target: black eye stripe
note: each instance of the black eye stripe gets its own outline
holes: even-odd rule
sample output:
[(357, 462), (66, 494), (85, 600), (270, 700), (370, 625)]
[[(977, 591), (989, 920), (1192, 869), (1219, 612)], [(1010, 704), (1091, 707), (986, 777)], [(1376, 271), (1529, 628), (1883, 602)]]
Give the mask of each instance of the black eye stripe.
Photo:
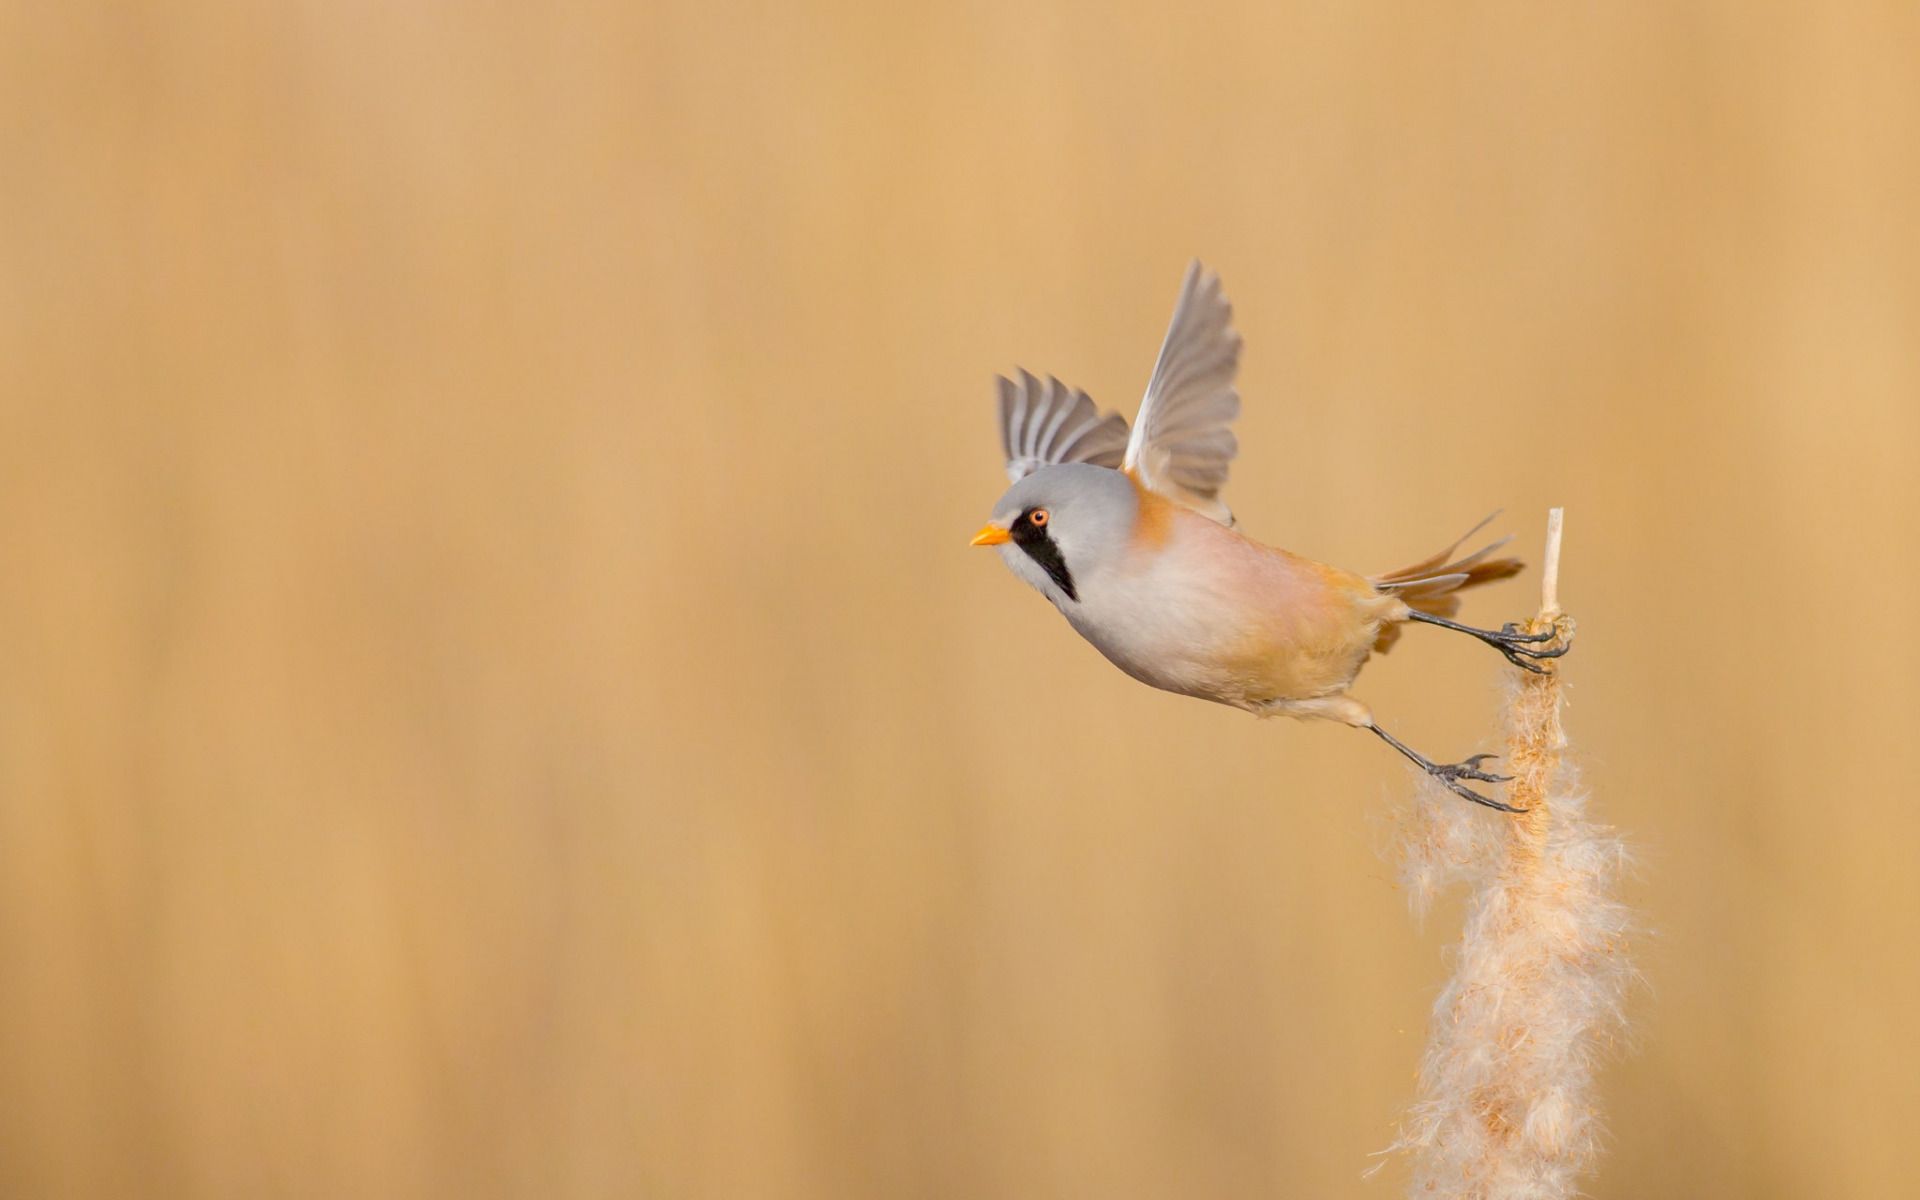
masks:
[(1041, 567), (1069, 598), (1077, 603), (1078, 598), (1071, 574), (1045, 523), (1037, 526), (1029, 519), (1036, 510), (1031, 508), (1023, 512), (1010, 531), (1012, 541)]

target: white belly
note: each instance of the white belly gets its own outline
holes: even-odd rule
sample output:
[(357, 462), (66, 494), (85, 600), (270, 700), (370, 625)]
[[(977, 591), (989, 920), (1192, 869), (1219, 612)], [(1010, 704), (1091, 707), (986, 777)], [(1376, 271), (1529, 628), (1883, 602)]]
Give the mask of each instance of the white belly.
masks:
[(1059, 606), (1075, 629), (1115, 665), (1134, 678), (1158, 689), (1232, 703), (1222, 692), (1224, 681), (1223, 649), (1239, 641), (1248, 628), (1246, 606), (1230, 593), (1223, 580), (1206, 571), (1176, 570), (1168, 565), (1133, 576), (1088, 579), (1080, 604), (1066, 603)]
[(1256, 711), (1272, 711), (1276, 703), (1317, 699), (1345, 690), (1369, 655), (1388, 599), (1340, 585), (1339, 574), (1229, 535), (1231, 542), (1217, 540), (1186, 552), (1160, 554), (1131, 572), (1107, 571), (1086, 579), (1077, 604), (1060, 597), (1056, 602), (1078, 632), (1121, 670), (1152, 687)]

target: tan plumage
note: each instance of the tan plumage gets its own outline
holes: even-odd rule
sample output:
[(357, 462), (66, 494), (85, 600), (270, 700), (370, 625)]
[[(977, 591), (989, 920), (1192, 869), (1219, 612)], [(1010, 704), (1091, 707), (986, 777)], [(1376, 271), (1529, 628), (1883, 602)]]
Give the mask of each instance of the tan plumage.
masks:
[(1518, 573), (1519, 560), (1493, 557), (1505, 539), (1456, 559), (1459, 546), (1487, 522), (1420, 563), (1369, 578), (1260, 543), (1239, 533), (1219, 495), (1238, 447), (1229, 425), (1240, 409), (1235, 379), (1241, 343), (1218, 279), (1194, 263), (1190, 269), (1123, 456), (1117, 452), (1126, 424), (1117, 414), (1100, 415), (1086, 393), (1027, 374), (999, 381), (1002, 438), (1013, 483), (974, 543), (998, 546), (1007, 564), (1052, 601), (1083, 636), (1126, 673), (1156, 688), (1266, 714), (1329, 719), (1372, 730), (1465, 797), (1504, 808), (1463, 786), (1460, 779), (1500, 780), (1477, 769), (1477, 759), (1450, 766), (1435, 765), (1386, 734), (1347, 689), (1372, 652), (1389, 649), (1408, 620), (1446, 625), (1487, 641), (1519, 665), (1558, 653), (1511, 631), (1476, 630), (1450, 623), (1462, 590)]
[[(1434, 616), (1451, 618), (1460, 610), (1460, 591), (1517, 575), (1525, 566), (1518, 558), (1489, 558), (1512, 539), (1504, 537), (1461, 559), (1449, 561), (1459, 547), (1499, 514), (1488, 516), (1445, 549), (1412, 566), (1372, 577), (1370, 581), (1378, 590), (1390, 591), (1413, 609)], [(1398, 639), (1400, 623), (1384, 625), (1373, 649), (1383, 653)]]

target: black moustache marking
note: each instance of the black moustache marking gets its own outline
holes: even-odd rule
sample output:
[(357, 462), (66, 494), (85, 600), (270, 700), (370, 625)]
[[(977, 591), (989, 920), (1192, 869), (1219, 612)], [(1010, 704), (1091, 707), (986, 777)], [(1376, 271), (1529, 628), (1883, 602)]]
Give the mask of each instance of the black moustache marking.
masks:
[(1071, 600), (1077, 603), (1078, 599), (1073, 579), (1056, 544), (1046, 526), (1035, 526), (1029, 519), (1035, 509), (1029, 508), (1015, 521), (1010, 531), (1011, 540), (1041, 567)]

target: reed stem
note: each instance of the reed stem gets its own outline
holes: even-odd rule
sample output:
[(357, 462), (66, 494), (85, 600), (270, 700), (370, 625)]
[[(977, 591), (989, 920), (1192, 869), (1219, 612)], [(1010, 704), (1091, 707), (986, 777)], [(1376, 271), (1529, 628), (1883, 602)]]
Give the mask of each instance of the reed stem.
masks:
[[(1463, 879), (1471, 890), (1454, 974), (1436, 1000), (1417, 1100), (1393, 1149), (1411, 1153), (1414, 1162), (1413, 1196), (1481, 1200), (1559, 1200), (1572, 1196), (1597, 1157), (1600, 1122), (1593, 1094), (1593, 1069), (1624, 1028), (1620, 1000), (1631, 971), (1624, 946), (1629, 915), (1613, 894), (1624, 858), (1617, 835), (1586, 820), (1586, 796), (1574, 786), (1562, 721), (1562, 659), (1552, 659), (1545, 674), (1517, 673), (1506, 717), (1509, 800), (1527, 811), (1508, 817), (1473, 811), (1437, 787), (1423, 788), (1405, 844), (1404, 874), (1419, 910), (1442, 884)], [(1563, 641), (1573, 637), (1573, 622), (1558, 607), (1562, 511), (1550, 512), (1540, 613), (1528, 623), (1529, 632), (1557, 631)]]

